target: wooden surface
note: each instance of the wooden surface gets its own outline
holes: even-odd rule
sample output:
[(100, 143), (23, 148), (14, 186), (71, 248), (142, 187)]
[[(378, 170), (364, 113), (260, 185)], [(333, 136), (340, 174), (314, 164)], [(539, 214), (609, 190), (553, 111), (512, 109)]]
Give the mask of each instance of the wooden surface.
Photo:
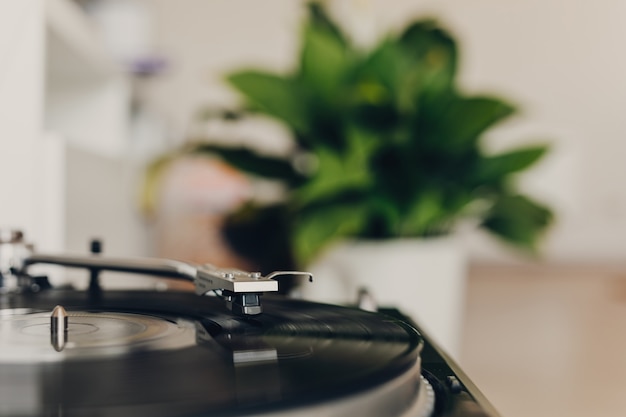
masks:
[(542, 417), (567, 416), (624, 417), (626, 413), (626, 265), (597, 266), (581, 265), (519, 266), (511, 267), (480, 265), (471, 267), (466, 304), (466, 317), (460, 362), (464, 369), (504, 417)]

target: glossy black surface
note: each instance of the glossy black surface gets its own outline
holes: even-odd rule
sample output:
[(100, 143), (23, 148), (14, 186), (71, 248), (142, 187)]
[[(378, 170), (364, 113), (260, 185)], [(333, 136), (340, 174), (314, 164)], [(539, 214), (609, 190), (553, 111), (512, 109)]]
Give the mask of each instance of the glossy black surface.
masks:
[(264, 314), (251, 318), (235, 317), (225, 307), (222, 301), (214, 297), (199, 297), (191, 293), (127, 292), (105, 292), (93, 294), (83, 292), (50, 290), (35, 294), (0, 296), (0, 308), (6, 314), (12, 309), (27, 308), (34, 312), (49, 312), (57, 305), (63, 305), (70, 315), (69, 341), (72, 340), (72, 311), (142, 314), (182, 326), (193, 323), (196, 333), (195, 343), (178, 349), (148, 349), (140, 343), (129, 346), (120, 345), (120, 353), (113, 357), (82, 358), (78, 356), (37, 363), (8, 363), (0, 358), (0, 414), (31, 416), (39, 415), (62, 416), (88, 415), (97, 416), (243, 415), (269, 410), (287, 409), (336, 398), (381, 384), (406, 371), (415, 363), (423, 346), (421, 337), (413, 328), (394, 318), (351, 309), (279, 298), (264, 297)]

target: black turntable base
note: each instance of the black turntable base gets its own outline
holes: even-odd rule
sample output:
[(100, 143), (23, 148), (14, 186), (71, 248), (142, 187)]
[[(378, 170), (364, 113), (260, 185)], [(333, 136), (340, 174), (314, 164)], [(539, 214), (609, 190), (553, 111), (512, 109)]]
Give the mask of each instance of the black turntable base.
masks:
[[(455, 417), (498, 416), (490, 405), (458, 367), (405, 317), (395, 310), (373, 313), (353, 308), (320, 304), (274, 295), (278, 288), (276, 276), (311, 274), (291, 271), (278, 271), (268, 275), (165, 260), (109, 259), (97, 256), (36, 255), (27, 250), (19, 235), (5, 241), (0, 235), (0, 416), (103, 416), (264, 416)], [(99, 284), (101, 270), (130, 272), (192, 281), (194, 291), (104, 291)], [(88, 290), (53, 288), (45, 277), (29, 275), (29, 266), (40, 262), (87, 269), (91, 278)]]

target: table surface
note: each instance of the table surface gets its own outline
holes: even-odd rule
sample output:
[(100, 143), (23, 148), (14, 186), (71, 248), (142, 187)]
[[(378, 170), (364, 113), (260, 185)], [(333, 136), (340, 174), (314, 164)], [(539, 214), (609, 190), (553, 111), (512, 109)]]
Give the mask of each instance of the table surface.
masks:
[(465, 321), (460, 361), (463, 368), (504, 417), (552, 417), (556, 416), (583, 417), (622, 417), (626, 415), (626, 294), (626, 265), (473, 265), (470, 269), (467, 291)]

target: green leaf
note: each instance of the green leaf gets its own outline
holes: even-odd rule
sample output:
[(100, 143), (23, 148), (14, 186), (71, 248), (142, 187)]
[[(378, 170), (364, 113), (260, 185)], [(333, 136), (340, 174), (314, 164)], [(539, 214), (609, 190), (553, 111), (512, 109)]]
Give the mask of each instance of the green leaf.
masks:
[(333, 38), (335, 43), (348, 47), (348, 42), (345, 36), (335, 22), (332, 21), (320, 3), (312, 2), (308, 5), (311, 26), (322, 32), (325, 32), (328, 36)]
[(281, 180), (292, 185), (299, 183), (303, 180), (302, 176), (295, 171), (290, 161), (284, 159), (260, 155), (249, 149), (241, 148), (219, 147), (220, 146), (202, 144), (196, 146), (189, 151), (194, 154), (202, 154), (215, 155), (219, 156), (228, 163), (238, 169), (244, 172), (261, 177), (277, 180)]
[(267, 73), (252, 70), (233, 73), (227, 77), (227, 81), (240, 92), (242, 93), (250, 104), (263, 112), (280, 120), (298, 132), (304, 132), (308, 130), (308, 115), (304, 108), (302, 99), (303, 93), (295, 80)]
[(328, 206), (307, 214), (303, 213), (297, 216), (293, 226), (293, 241), (295, 256), (299, 264), (306, 266), (322, 251), (332, 243), (348, 236), (354, 236), (366, 226), (368, 212), (367, 207), (359, 204), (345, 204)]
[(308, 182), (296, 191), (295, 198), (301, 206), (309, 204), (314, 201), (326, 199), (334, 195), (360, 189), (367, 189), (372, 183), (372, 171), (369, 163), (373, 150), (378, 144), (377, 137), (373, 137), (365, 131), (357, 129), (349, 129), (346, 133), (347, 148), (343, 154), (333, 148), (327, 147), (319, 147), (315, 150), (318, 166), (315, 174), (310, 178)]
[(414, 199), (408, 207), (402, 214), (402, 222), (398, 234), (402, 236), (420, 236), (424, 237), (440, 235), (450, 233), (458, 220), (464, 216), (472, 202), (476, 197), (464, 188), (454, 184), (438, 184), (434, 182), (424, 185), (412, 194)]
[(345, 79), (351, 64), (346, 47), (325, 31), (318, 30), (313, 26), (308, 26), (304, 32), (304, 42), (302, 47), (301, 64), (299, 77), (310, 89), (312, 93), (323, 98), (327, 104), (334, 104), (341, 97), (339, 89)]
[(364, 188), (369, 182), (370, 174), (363, 166), (354, 171), (350, 171), (346, 164), (346, 160), (339, 155), (328, 148), (322, 148), (317, 150), (316, 155), (318, 162), (318, 171), (308, 182), (297, 190), (294, 196), (299, 205), (306, 205), (318, 200), (326, 199), (331, 196), (355, 189)]
[(514, 108), (506, 102), (494, 98), (480, 97), (456, 97), (448, 102), (443, 115), (426, 114), (437, 121), (438, 132), (443, 136), (438, 139), (442, 141), (441, 145), (447, 147), (453, 153), (462, 152), (467, 148), (476, 144), (481, 134), (496, 124), (514, 113)]
[(457, 66), (458, 56), (456, 43), (452, 37), (433, 20), (421, 20), (413, 23), (399, 36), (398, 43), (404, 50), (407, 57), (411, 59), (414, 64), (414, 71), (420, 82), (421, 91), (430, 94), (438, 94), (442, 91), (453, 89)]
[(423, 236), (427, 235), (430, 228), (442, 217), (443, 203), (442, 194), (434, 190), (423, 190), (419, 195), (415, 202), (412, 204), (407, 212), (401, 225), (400, 234), (404, 236)]
[(520, 247), (535, 251), (540, 234), (546, 230), (553, 220), (553, 214), (548, 208), (541, 205), (526, 197), (519, 195), (506, 195), (498, 198), (485, 219), (482, 225), (488, 230), (507, 241)]
[[(392, 47), (387, 48), (383, 46), (359, 66), (350, 83), (349, 90), (346, 94), (347, 106), (345, 113), (348, 118), (353, 119), (362, 127), (385, 135), (392, 129), (397, 127), (399, 120), (399, 114), (402, 107), (400, 100), (404, 86), (402, 81), (404, 72), (396, 67), (400, 64), (394, 56)], [(409, 106), (413, 105), (411, 100)]]
[(393, 41), (386, 39), (381, 42), (360, 64), (354, 73), (357, 98), (369, 104), (377, 104), (383, 102), (389, 101), (391, 95), (396, 95), (406, 74), (406, 67), (402, 66), (407, 62), (403, 62), (401, 54), (397, 46)]
[(547, 146), (533, 146), (504, 153), (498, 155), (481, 158), (477, 164), (477, 171), (475, 175), (475, 181), (477, 185), (482, 185), (486, 183), (493, 183), (498, 182), (510, 174), (524, 170), (531, 166), (544, 156), (547, 151)]

